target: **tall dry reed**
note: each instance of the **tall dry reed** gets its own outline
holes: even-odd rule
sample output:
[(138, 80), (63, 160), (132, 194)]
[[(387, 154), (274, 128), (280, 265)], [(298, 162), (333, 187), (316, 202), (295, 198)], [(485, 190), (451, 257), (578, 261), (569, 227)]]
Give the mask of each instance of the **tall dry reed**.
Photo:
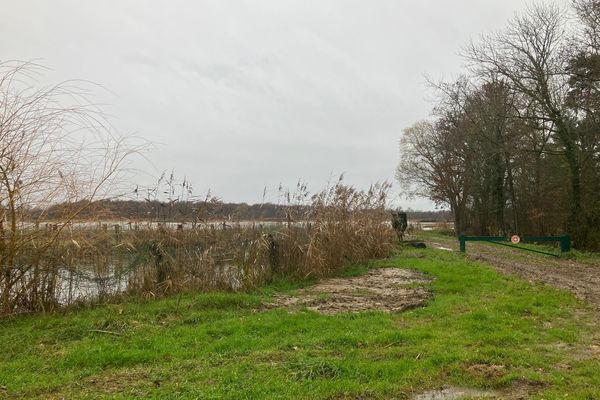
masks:
[[(387, 184), (373, 186), (367, 191), (358, 190), (340, 181), (312, 197), (302, 186), (293, 194), (286, 192), (285, 214), (278, 224), (244, 223), (204, 223), (185, 230), (183, 226), (146, 226), (141, 224), (118, 225), (86, 224), (62, 230), (59, 237), (50, 248), (38, 249), (32, 241), (23, 249), (11, 269), (10, 313), (49, 311), (68, 306), (118, 300), (131, 294), (151, 298), (177, 292), (199, 290), (245, 290), (265, 284), (276, 276), (289, 276), (295, 278), (322, 277), (334, 274), (349, 264), (388, 255), (394, 246), (395, 236), (389, 225), (386, 209)], [(309, 207), (293, 207), (299, 203)], [(44, 229), (57, 229), (50, 226)]]

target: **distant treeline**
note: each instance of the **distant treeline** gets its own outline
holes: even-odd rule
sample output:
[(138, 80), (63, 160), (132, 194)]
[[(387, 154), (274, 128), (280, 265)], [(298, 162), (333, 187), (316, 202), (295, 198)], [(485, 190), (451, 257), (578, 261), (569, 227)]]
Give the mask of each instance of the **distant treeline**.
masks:
[[(268, 203), (249, 205), (245, 203), (226, 203), (218, 201), (181, 202), (146, 201), (126, 200), (101, 200), (90, 204), (76, 203), (60, 204), (52, 206), (45, 211), (45, 218), (52, 220), (59, 220), (64, 218), (65, 213), (79, 206), (83, 210), (77, 214), (77, 220), (123, 220), (180, 221), (205, 221), (219, 219), (244, 220), (265, 220), (286, 219), (289, 213), (295, 216), (302, 215), (307, 211), (307, 207), (298, 205), (284, 206)], [(43, 211), (35, 210), (32, 214), (32, 218), (37, 218)]]
[(434, 222), (453, 222), (453, 217), (451, 212), (442, 210), (438, 211), (415, 211), (410, 209), (406, 211), (409, 221)]
[[(83, 209), (77, 216), (77, 220), (105, 220), (184, 221), (237, 220), (275, 220), (298, 219), (309, 215), (310, 211), (309, 206), (295, 205), (282, 205), (270, 203), (254, 204), (250, 205), (246, 203), (227, 203), (218, 201), (180, 202), (142, 201), (130, 200), (103, 200), (88, 204), (80, 202), (54, 205), (44, 211), (38, 209), (30, 213), (31, 219), (37, 219), (44, 213), (45, 219), (54, 220), (61, 220), (68, 213), (77, 208)], [(427, 221), (452, 221), (452, 214), (448, 211), (416, 211), (408, 209), (407, 213), (410, 220)]]

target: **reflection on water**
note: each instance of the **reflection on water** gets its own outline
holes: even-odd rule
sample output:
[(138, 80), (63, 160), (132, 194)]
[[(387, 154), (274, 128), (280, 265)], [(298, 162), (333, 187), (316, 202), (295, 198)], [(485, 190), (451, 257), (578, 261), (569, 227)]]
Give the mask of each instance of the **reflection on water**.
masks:
[(103, 272), (81, 269), (76, 270), (63, 268), (59, 269), (57, 275), (57, 290), (56, 297), (60, 305), (69, 305), (80, 301), (93, 300), (110, 297), (125, 292), (128, 287), (128, 283), (130, 272), (123, 272), (121, 268), (111, 266)]
[[(64, 268), (59, 269), (56, 275), (57, 279), (55, 297), (61, 306), (71, 305), (80, 302), (103, 299), (107, 299), (144, 286), (144, 281), (154, 280), (155, 272), (147, 266), (132, 270), (126, 270), (113, 265), (101, 272), (85, 269), (76, 270)], [(219, 288), (236, 291), (242, 288), (245, 274), (243, 269), (231, 264), (211, 265), (208, 272), (205, 267), (199, 274), (190, 273), (188, 279), (201, 281), (204, 287)]]
[[(40, 256), (34, 252), (24, 253), (8, 275), (11, 279), (9, 293), (14, 309), (28, 310), (34, 308), (46, 309), (84, 302), (106, 301), (121, 294), (138, 294), (151, 296), (189, 289), (219, 289), (236, 291), (262, 277), (269, 265), (267, 233), (261, 229), (271, 226), (278, 226), (278, 222), (250, 222), (191, 224), (138, 222), (132, 224), (121, 222), (82, 222), (63, 225), (49, 224), (46, 229), (53, 231), (59, 229), (66, 234), (59, 246)], [(5, 286), (2, 275), (0, 279), (0, 299)], [(79, 229), (79, 235), (73, 235)]]

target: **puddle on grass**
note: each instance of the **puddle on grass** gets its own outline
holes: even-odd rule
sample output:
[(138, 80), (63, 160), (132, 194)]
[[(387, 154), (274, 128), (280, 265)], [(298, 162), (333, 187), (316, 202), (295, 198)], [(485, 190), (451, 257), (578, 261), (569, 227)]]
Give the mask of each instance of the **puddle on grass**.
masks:
[(447, 251), (454, 251), (450, 248), (446, 247), (439, 243), (433, 242), (430, 244), (436, 249)]
[(440, 389), (427, 391), (413, 397), (413, 400), (451, 400), (474, 399), (494, 399), (498, 398), (498, 393), (492, 391), (488, 391), (465, 388), (448, 387)]

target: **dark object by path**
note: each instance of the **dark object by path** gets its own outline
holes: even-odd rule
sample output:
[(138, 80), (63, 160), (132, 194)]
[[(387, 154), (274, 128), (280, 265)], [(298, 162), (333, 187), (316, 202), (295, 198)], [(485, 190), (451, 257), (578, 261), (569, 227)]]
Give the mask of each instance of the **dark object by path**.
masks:
[(392, 227), (395, 231), (400, 241), (402, 240), (405, 232), (408, 226), (408, 220), (407, 213), (401, 212), (392, 212)]

